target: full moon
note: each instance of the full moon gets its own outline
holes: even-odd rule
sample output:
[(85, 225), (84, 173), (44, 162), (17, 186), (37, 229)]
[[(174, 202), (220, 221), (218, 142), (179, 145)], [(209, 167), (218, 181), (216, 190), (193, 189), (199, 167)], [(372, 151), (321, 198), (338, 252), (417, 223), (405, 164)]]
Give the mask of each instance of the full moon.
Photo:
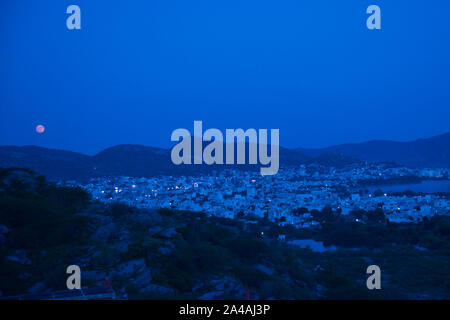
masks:
[(43, 125), (40, 125), (36, 126), (36, 132), (40, 134), (44, 132), (45, 131), (45, 127)]

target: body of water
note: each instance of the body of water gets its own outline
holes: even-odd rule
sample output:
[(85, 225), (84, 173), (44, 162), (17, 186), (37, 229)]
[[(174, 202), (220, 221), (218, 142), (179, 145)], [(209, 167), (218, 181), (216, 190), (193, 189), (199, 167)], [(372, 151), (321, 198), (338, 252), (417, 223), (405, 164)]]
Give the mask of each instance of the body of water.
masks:
[(414, 192), (431, 193), (442, 192), (446, 192), (450, 193), (450, 180), (426, 180), (420, 183), (408, 184), (386, 185), (368, 186), (360, 188), (356, 190), (365, 189), (371, 192), (376, 191), (374, 190), (380, 189), (385, 192), (403, 192), (409, 190)]

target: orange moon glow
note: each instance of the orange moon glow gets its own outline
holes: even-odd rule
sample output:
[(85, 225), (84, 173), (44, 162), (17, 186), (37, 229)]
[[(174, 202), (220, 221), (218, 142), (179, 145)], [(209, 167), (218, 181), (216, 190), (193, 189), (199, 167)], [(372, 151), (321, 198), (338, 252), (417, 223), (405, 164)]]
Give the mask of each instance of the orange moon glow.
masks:
[(45, 127), (43, 125), (40, 125), (36, 126), (36, 132), (40, 134), (44, 132), (45, 131)]

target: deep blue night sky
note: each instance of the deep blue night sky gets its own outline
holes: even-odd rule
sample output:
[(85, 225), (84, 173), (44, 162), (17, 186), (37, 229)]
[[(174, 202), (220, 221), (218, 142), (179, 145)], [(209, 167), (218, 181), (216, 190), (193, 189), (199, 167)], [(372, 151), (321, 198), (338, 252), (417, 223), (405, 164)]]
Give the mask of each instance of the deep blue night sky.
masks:
[[(112, 145), (128, 143), (170, 147), (170, 133), (177, 128), (193, 129), (193, 120), (203, 120), (204, 128), (280, 128), (280, 144), (289, 147), (318, 147), (341, 143), (378, 139), (409, 140), (450, 131), (450, 1), (374, 0), (343, 0), (323, 1), (275, 0), (109, 1), (98, 0), (44, 1), (0, 0), (0, 145), (35, 145), (72, 150), (92, 154)], [(382, 31), (366, 29), (366, 7), (371, 4), (380, 5), (382, 13)], [(71, 31), (66, 28), (66, 7), (74, 3), (81, 7), (82, 29)], [(34, 131), (37, 124), (45, 124), (46, 132), (40, 135)]]

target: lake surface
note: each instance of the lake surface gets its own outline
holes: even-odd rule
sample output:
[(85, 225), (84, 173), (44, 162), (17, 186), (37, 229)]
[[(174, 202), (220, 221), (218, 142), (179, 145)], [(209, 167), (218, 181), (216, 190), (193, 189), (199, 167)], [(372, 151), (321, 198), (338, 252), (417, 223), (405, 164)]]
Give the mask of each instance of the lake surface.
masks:
[(368, 190), (372, 192), (378, 189), (387, 192), (391, 191), (394, 192), (403, 192), (409, 190), (416, 192), (430, 193), (441, 192), (450, 192), (450, 180), (426, 180), (420, 183), (410, 184), (386, 185), (382, 185), (362, 187), (358, 189), (364, 189)]
[(289, 244), (298, 246), (302, 248), (309, 248), (314, 252), (322, 252), (333, 251), (337, 250), (337, 247), (333, 246), (329, 246), (329, 247), (324, 246), (323, 242), (310, 239), (303, 239), (299, 240), (294, 240), (288, 241)]

